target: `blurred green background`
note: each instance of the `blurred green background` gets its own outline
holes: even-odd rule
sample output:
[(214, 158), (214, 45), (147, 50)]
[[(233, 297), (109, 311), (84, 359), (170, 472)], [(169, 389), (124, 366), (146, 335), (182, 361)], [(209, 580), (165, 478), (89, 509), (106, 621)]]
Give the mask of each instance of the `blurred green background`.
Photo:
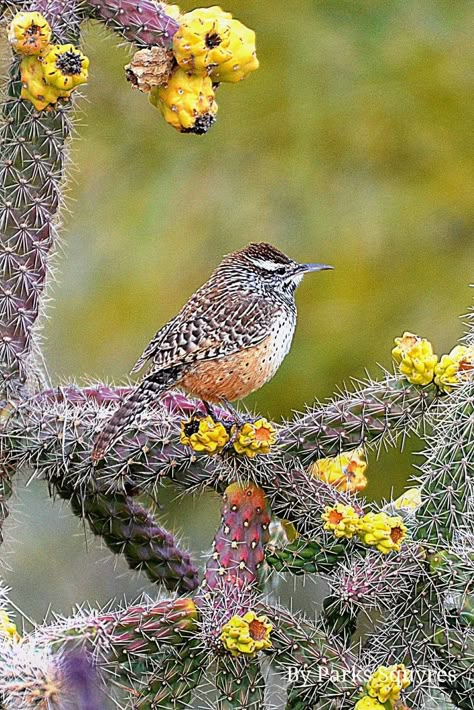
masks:
[[(89, 27), (85, 33), (85, 49), (91, 61), (91, 79), (79, 108), (77, 138), (72, 144), (68, 208), (64, 213), (63, 243), (45, 332), (47, 360), (53, 381), (86, 376), (122, 380), (152, 335), (208, 276), (224, 254), (254, 240), (268, 240), (298, 260), (333, 263), (336, 271), (308, 277), (298, 291), (299, 323), (292, 351), (274, 380), (246, 403), (275, 419), (329, 394), (352, 376), (377, 375), (377, 362), (389, 367), (392, 339), (407, 328), (431, 339), (439, 353), (451, 348), (463, 330), (459, 317), (470, 305), (469, 283), (473, 277), (473, 45), (470, 31), (474, 17), (472, 0), (337, 0), (278, 3), (229, 1), (223, 6), (256, 31), (260, 69), (241, 84), (223, 86), (218, 90), (219, 119), (207, 136), (180, 135), (167, 125), (145, 97), (125, 82), (123, 68), (130, 54), (101, 27)], [(49, 502), (44, 483), (19, 488), (8, 530), (11, 542), (6, 579), (14, 588), (14, 599), (30, 615), (40, 620), (50, 607), (68, 614), (75, 602), (105, 603), (109, 598), (133, 597), (140, 589), (154, 590), (90, 540), (65, 506)], [(218, 500), (211, 494), (163, 509), (161, 519), (183, 535), (184, 542), (198, 555), (209, 547), (218, 518)], [(371, 498), (401, 492), (420, 442), (413, 441), (403, 454), (394, 451), (371, 463)]]

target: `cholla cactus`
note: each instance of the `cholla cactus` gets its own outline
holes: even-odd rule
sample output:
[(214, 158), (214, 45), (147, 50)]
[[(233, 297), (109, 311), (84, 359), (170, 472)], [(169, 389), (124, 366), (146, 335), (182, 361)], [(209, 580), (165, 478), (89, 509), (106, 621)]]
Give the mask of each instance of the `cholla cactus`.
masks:
[[(472, 709), (474, 654), (473, 607), (474, 550), (473, 421), (474, 395), (473, 364), (474, 330), (448, 354), (437, 357), (430, 342), (408, 332), (395, 340), (395, 372), (363, 383), (278, 425), (259, 417), (236, 424), (224, 410), (212, 417), (180, 394), (171, 393), (147, 409), (113, 446), (105, 462), (93, 467), (90, 455), (93, 436), (130, 391), (101, 384), (52, 388), (40, 365), (38, 323), (55, 243), (75, 88), (86, 81), (88, 61), (80, 47), (80, 22), (94, 16), (138, 49), (126, 72), (132, 83), (160, 107), (167, 121), (181, 132), (204, 133), (216, 118), (215, 84), (239, 81), (257, 68), (254, 32), (217, 6), (182, 14), (179, 7), (145, 0), (40, 0), (35, 4), (9, 1), (1, 6), (6, 11), (12, 55), (10, 76), (2, 108), (0, 217), (2, 276), (0, 299), (1, 436), (0, 523), (6, 518), (15, 474), (25, 468), (47, 483), (49, 491), (69, 502), (72, 509), (109, 548), (163, 589), (175, 592), (173, 598), (141, 599), (121, 609), (85, 610), (23, 634), (15, 624), (5, 592), (0, 592), (0, 702), (4, 708), (64, 708), (72, 701), (97, 710), (118, 683), (129, 707), (143, 710), (208, 706), (259, 710), (272, 705), (267, 680), (278, 676), (286, 692), (287, 709), (362, 710), (434, 707)], [(137, 496), (157, 495), (163, 478), (182, 491), (211, 488), (222, 495), (222, 518), (203, 574)], [(373, 464), (379, 447), (395, 446), (413, 431), (425, 436), (425, 460), (410, 492), (396, 501), (369, 505), (362, 497), (367, 455)], [(280, 575), (320, 575), (328, 591), (315, 621), (280, 607), (269, 596), (269, 581)], [(360, 641), (361, 622), (370, 625), (364, 641)]]

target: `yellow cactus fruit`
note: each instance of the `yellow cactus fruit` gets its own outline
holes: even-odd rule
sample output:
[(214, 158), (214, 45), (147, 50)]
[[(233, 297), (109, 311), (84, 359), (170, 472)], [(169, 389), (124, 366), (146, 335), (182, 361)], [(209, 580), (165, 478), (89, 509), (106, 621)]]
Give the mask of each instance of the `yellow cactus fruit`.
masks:
[(324, 523), (324, 529), (333, 532), (336, 538), (344, 538), (351, 539), (357, 531), (360, 518), (352, 506), (339, 503), (333, 507), (326, 506), (325, 511), (321, 516)]
[(421, 488), (410, 488), (395, 500), (393, 504), (394, 508), (398, 510), (402, 509), (409, 510), (416, 510), (421, 504)]
[(46, 49), (50, 42), (51, 38), (51, 28), (47, 21), (41, 13), (37, 12), (18, 12), (13, 18), (8, 27), (8, 41), (16, 52), (27, 55), (39, 55)]
[(173, 38), (173, 49), (176, 60), (182, 68), (197, 74), (209, 74), (215, 82), (236, 82), (241, 80), (258, 67), (255, 45), (255, 33), (218, 6), (200, 8), (184, 14), (181, 19), (180, 26)]
[(467, 346), (457, 345), (449, 353), (442, 356), (439, 363), (435, 366), (435, 383), (438, 387), (446, 392), (450, 392), (456, 385), (473, 376), (474, 372), (474, 346)]
[(342, 491), (349, 492), (356, 492), (364, 489), (368, 483), (365, 473), (367, 466), (364, 449), (360, 447), (334, 457), (316, 460), (311, 469), (311, 474)]
[(183, 133), (189, 133), (202, 134), (207, 132), (214, 122), (218, 107), (215, 101), (215, 95), (210, 78), (186, 73), (183, 69), (177, 67), (170, 77), (165, 86), (153, 89), (150, 93), (150, 102), (160, 109), (166, 121), (177, 130)]
[(86, 82), (88, 78), (89, 59), (78, 49), (72, 44), (64, 44), (62, 45), (51, 45), (48, 50), (44, 55), (42, 60), (44, 76), (47, 83), (59, 90), (65, 91), (69, 91)]
[(369, 696), (377, 699), (380, 703), (393, 702), (399, 699), (401, 691), (410, 685), (411, 671), (403, 664), (387, 666), (380, 666), (370, 677), (366, 684), (366, 690)]
[(38, 111), (40, 111), (57, 102), (60, 97), (68, 97), (70, 92), (60, 90), (48, 84), (44, 78), (43, 67), (38, 57), (34, 56), (26, 56), (22, 58), (20, 65), (20, 73), (22, 86), (20, 95), (22, 99), (30, 101)]
[(383, 554), (387, 554), (393, 551), (399, 551), (406, 536), (407, 530), (401, 518), (397, 516), (390, 516), (382, 511), (377, 513), (368, 513), (360, 518), (357, 532), (362, 542), (368, 546), (374, 547)]
[(253, 655), (263, 649), (267, 649), (272, 647), (270, 636), (273, 626), (265, 615), (257, 616), (253, 611), (249, 611), (242, 616), (234, 615), (222, 628), (220, 636), (220, 640), (225, 649), (229, 651), (233, 656), (246, 655)]
[(377, 700), (368, 696), (365, 696), (359, 700), (354, 707), (354, 710), (384, 710), (384, 705)]
[(439, 358), (433, 352), (431, 343), (427, 340), (406, 331), (401, 338), (395, 338), (396, 345), (392, 350), (392, 355), (399, 368), (400, 373), (404, 375), (410, 383), (417, 385), (426, 385), (432, 382), (434, 378), (435, 368)]
[(246, 422), (237, 430), (233, 444), (234, 449), (238, 454), (242, 454), (252, 458), (259, 454), (268, 454), (275, 443), (277, 439), (276, 431), (270, 422), (266, 418), (261, 418), (253, 422)]
[(183, 445), (190, 446), (193, 450), (210, 454), (215, 454), (220, 452), (225, 447), (229, 440), (229, 435), (225, 427), (221, 422), (217, 422), (210, 416), (204, 417), (192, 417), (186, 422), (181, 422), (181, 431), (180, 440)]
[(13, 643), (18, 643), (21, 639), (20, 635), (18, 634), (16, 626), (10, 619), (8, 615), (4, 610), (0, 610), (0, 639), (7, 640)]
[(206, 8), (199, 8), (184, 14), (181, 19), (179, 28), (173, 37), (173, 51), (177, 62), (184, 70), (199, 74), (207, 75), (219, 63), (226, 61), (230, 58), (227, 48), (229, 42), (230, 28), (229, 24), (232, 19), (231, 13), (224, 12), (218, 5)]
[(259, 62), (256, 55), (255, 42), (255, 33), (236, 20), (231, 20), (231, 30), (228, 49), (231, 54), (227, 61), (221, 63), (211, 71), (211, 77), (216, 83), (225, 82), (236, 83), (246, 78), (251, 72), (256, 70), (259, 66)]

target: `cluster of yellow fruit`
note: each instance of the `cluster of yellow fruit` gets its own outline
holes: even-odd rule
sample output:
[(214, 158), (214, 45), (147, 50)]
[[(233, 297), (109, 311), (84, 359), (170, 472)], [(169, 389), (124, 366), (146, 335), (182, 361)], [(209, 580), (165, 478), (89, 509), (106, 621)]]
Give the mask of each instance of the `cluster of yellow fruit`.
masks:
[(355, 492), (363, 490), (366, 486), (368, 482), (365, 473), (368, 465), (365, 456), (364, 448), (360, 447), (358, 448), (336, 456), (317, 460), (312, 466), (310, 472), (311, 475), (322, 480), (327, 483), (344, 492)]
[(333, 533), (336, 538), (343, 538), (352, 539), (356, 534), (364, 545), (375, 548), (384, 555), (394, 551), (399, 551), (407, 533), (407, 529), (400, 516), (390, 516), (382, 511), (376, 513), (370, 512), (362, 516), (351, 506), (339, 503), (334, 506), (326, 506), (325, 511), (321, 516), (324, 523), (324, 529)]
[(48, 23), (40, 12), (18, 12), (9, 24), (8, 33), (8, 41), (17, 53), (24, 55), (20, 64), (21, 86), (21, 98), (30, 101), (38, 111), (55, 104), (59, 98), (68, 99), (77, 86), (87, 81), (89, 61), (73, 44), (51, 44), (52, 31)]
[(220, 640), (224, 648), (234, 656), (245, 655), (250, 656), (255, 655), (259, 650), (271, 648), (272, 644), (270, 638), (270, 636), (273, 626), (265, 615), (258, 616), (252, 611), (248, 611), (243, 616), (235, 615), (221, 628)]
[(218, 108), (215, 99), (215, 90), (218, 84), (225, 82), (235, 83), (244, 79), (258, 67), (255, 44), (255, 33), (218, 6), (201, 8), (182, 14), (177, 5), (166, 5), (163, 10), (180, 24), (173, 38), (172, 51), (141, 50), (126, 68), (128, 77), (138, 89), (148, 93), (151, 103), (160, 109), (166, 121), (177, 130), (183, 133), (204, 134), (214, 122)]
[(252, 422), (246, 422), (239, 427), (235, 425), (227, 429), (222, 422), (216, 421), (209, 415), (205, 417), (193, 416), (187, 421), (181, 423), (181, 431), (180, 440), (183, 445), (189, 446), (196, 452), (211, 454), (220, 453), (232, 440), (232, 446), (237, 453), (252, 458), (259, 454), (268, 454), (277, 438), (274, 427), (264, 417)]
[(443, 391), (449, 392), (458, 384), (473, 376), (474, 372), (474, 346), (467, 346), (457, 345), (447, 354), (442, 355), (440, 359), (433, 351), (432, 345), (428, 340), (406, 331), (402, 337), (396, 338), (392, 354), (400, 372), (407, 378), (410, 383), (418, 385), (427, 385), (433, 382)]
[(354, 710), (382, 710), (387, 707), (386, 703), (395, 703), (399, 700), (401, 692), (410, 685), (411, 679), (411, 671), (403, 664), (388, 666), (380, 666), (370, 677), (365, 685), (365, 694), (356, 704)]

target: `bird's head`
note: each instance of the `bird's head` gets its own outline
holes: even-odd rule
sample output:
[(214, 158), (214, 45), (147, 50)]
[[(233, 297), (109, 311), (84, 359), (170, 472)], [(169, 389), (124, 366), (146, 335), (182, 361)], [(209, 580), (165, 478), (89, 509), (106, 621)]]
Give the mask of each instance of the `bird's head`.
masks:
[(240, 271), (241, 275), (251, 279), (256, 289), (292, 295), (302, 279), (305, 273), (330, 269), (334, 267), (325, 264), (317, 263), (298, 263), (270, 244), (262, 242), (260, 243), (252, 243), (244, 248), (229, 255), (223, 261), (220, 268)]

